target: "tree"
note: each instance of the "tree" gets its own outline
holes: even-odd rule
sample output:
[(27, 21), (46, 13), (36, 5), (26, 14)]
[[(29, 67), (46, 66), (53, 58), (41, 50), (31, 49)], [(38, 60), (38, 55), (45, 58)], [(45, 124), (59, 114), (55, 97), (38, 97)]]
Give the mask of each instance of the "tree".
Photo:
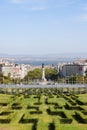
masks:
[[(37, 79), (41, 80), (42, 74), (42, 69), (41, 68), (37, 68), (32, 71), (29, 71), (27, 75), (26, 75), (24, 79), (25, 81), (29, 80), (33, 80)], [(57, 71), (50, 68), (46, 68), (45, 71), (45, 75), (47, 80), (56, 80), (58, 75), (57, 76)]]
[(37, 68), (32, 71), (29, 71), (27, 75), (26, 75), (24, 79), (27, 80), (28, 80), (41, 79), (41, 69)]
[(74, 84), (76, 83), (76, 76), (71, 77), (69, 79), (69, 83)]
[(4, 81), (4, 77), (2, 72), (0, 72), (0, 83), (1, 85)]
[(87, 76), (87, 68), (85, 71), (85, 75)]
[(46, 74), (46, 79), (49, 80), (57, 80), (58, 76), (58, 74), (56, 70), (49, 68), (48, 68), (45, 70)]

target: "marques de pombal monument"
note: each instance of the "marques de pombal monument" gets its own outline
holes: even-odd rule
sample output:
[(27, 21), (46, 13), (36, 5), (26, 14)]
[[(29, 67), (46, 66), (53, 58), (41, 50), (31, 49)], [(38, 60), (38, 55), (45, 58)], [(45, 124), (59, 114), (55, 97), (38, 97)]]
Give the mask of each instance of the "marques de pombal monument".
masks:
[(37, 84), (41, 85), (45, 85), (52, 84), (52, 82), (51, 81), (47, 81), (47, 79), (45, 77), (45, 68), (43, 63), (42, 65), (42, 74), (41, 81)]
[(42, 76), (41, 80), (42, 82), (46, 82), (47, 81), (45, 77), (45, 71), (44, 64), (42, 64)]

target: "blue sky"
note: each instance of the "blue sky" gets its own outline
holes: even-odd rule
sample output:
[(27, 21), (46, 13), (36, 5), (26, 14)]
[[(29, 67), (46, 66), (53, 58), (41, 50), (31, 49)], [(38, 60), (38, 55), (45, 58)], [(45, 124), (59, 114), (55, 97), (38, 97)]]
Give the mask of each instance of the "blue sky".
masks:
[(64, 53), (80, 53), (87, 52), (87, 0), (0, 0), (0, 53), (17, 54), (33, 54), (33, 55), (37, 54), (41, 54)]

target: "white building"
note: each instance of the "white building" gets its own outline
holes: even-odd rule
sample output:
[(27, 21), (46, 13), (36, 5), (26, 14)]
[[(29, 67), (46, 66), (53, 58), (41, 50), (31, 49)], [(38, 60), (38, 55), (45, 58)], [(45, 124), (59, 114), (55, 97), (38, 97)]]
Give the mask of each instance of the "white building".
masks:
[(31, 69), (32, 71), (32, 67), (29, 65), (20, 64), (22, 65), (18, 64), (17, 64), (6, 62), (4, 62), (0, 64), (0, 72), (2, 72), (4, 76), (6, 76), (10, 75), (10, 77), (16, 79), (14, 78), (18, 78), (23, 79), (27, 74)]
[(4, 76), (8, 76), (10, 74), (11, 77), (13, 74), (13, 67), (15, 66), (8, 64), (0, 64), (0, 72), (2, 72)]
[(32, 67), (29, 65), (28, 65), (20, 64), (22, 65), (16, 64), (14, 68), (13, 69), (13, 78), (18, 78), (23, 79), (27, 74), (31, 69), (32, 71)]
[(86, 75), (85, 71), (87, 70), (87, 64), (82, 64), (70, 63), (71, 64), (66, 64), (62, 66), (62, 68), (61, 73), (63, 77), (74, 76), (78, 75), (81, 76), (85, 76)]

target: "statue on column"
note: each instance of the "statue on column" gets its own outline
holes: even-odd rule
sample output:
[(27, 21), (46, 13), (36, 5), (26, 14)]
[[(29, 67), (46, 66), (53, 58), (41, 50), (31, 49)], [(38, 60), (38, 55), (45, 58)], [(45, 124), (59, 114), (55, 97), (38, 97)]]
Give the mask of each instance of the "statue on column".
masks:
[(45, 71), (44, 64), (42, 64), (42, 81), (45, 82), (46, 80), (45, 75)]

